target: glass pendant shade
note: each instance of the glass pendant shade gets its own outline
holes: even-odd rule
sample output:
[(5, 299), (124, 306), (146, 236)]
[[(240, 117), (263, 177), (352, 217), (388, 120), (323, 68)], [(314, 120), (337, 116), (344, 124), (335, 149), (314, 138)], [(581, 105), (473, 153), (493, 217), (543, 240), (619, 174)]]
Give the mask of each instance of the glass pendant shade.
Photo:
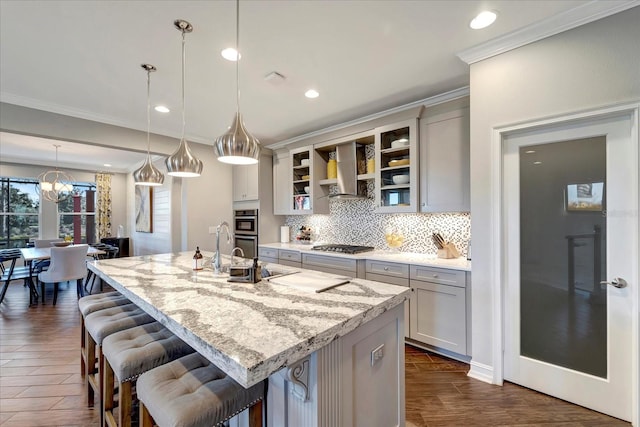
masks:
[(174, 153), (165, 160), (165, 162), (169, 175), (179, 177), (197, 177), (201, 175), (203, 168), (203, 162), (192, 155), (191, 151), (186, 140), (182, 137), (178, 148)]
[(237, 112), (229, 130), (214, 141), (214, 153), (218, 158), (218, 160), (225, 163), (234, 164), (245, 165), (258, 163), (261, 152), (261, 146), (257, 138), (250, 134), (244, 125), (241, 114)]
[(140, 168), (133, 172), (134, 181), (135, 185), (148, 186), (159, 186), (163, 184), (164, 180), (164, 176), (152, 163), (150, 155), (150, 73), (156, 71), (156, 67), (149, 64), (142, 64), (141, 66), (147, 73), (147, 156), (144, 163)]
[(189, 22), (179, 19), (174, 21), (174, 25), (182, 34), (182, 136), (178, 147), (174, 153), (165, 160), (165, 164), (169, 175), (179, 177), (197, 177), (201, 175), (203, 168), (203, 162), (193, 155), (185, 138), (185, 65), (186, 61), (185, 44), (185, 34), (193, 31), (193, 27)]
[(56, 152), (56, 169), (44, 172), (38, 176), (39, 191), (44, 199), (55, 203), (59, 203), (70, 198), (73, 194), (73, 183), (75, 180), (71, 175), (58, 169), (58, 157), (57, 152), (60, 145), (54, 145)]

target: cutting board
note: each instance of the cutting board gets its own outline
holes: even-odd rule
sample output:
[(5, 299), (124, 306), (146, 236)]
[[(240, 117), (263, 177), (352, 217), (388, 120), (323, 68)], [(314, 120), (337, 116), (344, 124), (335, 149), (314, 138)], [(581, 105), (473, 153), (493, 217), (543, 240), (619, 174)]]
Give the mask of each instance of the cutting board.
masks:
[(270, 283), (289, 287), (305, 291), (317, 293), (350, 282), (351, 278), (348, 277), (325, 274), (318, 272), (310, 272), (306, 271), (279, 277), (275, 277), (269, 280)]

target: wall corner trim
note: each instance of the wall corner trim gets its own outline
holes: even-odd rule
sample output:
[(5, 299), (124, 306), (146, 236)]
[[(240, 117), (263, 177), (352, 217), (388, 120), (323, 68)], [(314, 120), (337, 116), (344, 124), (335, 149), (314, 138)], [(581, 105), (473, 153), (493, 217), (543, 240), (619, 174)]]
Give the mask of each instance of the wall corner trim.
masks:
[(552, 16), (546, 19), (532, 24), (459, 52), (457, 56), (467, 64), (472, 64), (554, 35), (606, 17), (640, 5), (640, 0), (602, 1), (595, 0), (581, 5), (577, 7)]
[(470, 369), (467, 376), (490, 384), (495, 384), (493, 380), (493, 367), (488, 365), (483, 364), (472, 360), (470, 363)]

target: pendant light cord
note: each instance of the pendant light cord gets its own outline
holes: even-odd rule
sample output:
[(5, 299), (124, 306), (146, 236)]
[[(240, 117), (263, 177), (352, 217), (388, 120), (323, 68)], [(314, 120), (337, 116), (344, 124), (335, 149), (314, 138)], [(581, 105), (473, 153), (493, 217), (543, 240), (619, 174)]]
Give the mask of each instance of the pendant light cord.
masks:
[(185, 100), (185, 64), (186, 60), (185, 59), (186, 54), (185, 51), (185, 31), (186, 30), (182, 29), (182, 139), (186, 138), (185, 137), (185, 129), (186, 125), (185, 114), (186, 107)]
[(147, 69), (147, 158), (150, 159), (150, 77), (151, 69)]
[(239, 115), (240, 109), (240, 94), (239, 73), (239, 63), (240, 59), (239, 44), (239, 0), (236, 0), (236, 73), (237, 95), (237, 112)]

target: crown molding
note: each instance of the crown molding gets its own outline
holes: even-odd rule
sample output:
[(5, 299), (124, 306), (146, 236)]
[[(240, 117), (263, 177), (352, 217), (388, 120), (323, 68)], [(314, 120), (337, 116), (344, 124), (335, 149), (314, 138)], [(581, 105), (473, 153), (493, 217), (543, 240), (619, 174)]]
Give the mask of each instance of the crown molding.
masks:
[[(119, 119), (109, 116), (101, 115), (62, 105), (4, 92), (0, 92), (0, 102), (43, 111), (106, 124), (136, 130), (146, 133), (146, 127), (141, 127), (133, 122)], [(192, 135), (186, 135), (186, 140), (202, 144), (211, 145), (213, 140), (212, 138), (208, 138)], [(173, 138), (180, 139), (181, 135), (166, 129), (154, 129), (153, 133)]]
[(389, 109), (360, 118), (351, 121), (345, 122), (315, 131), (284, 140), (273, 144), (269, 144), (267, 147), (273, 150), (285, 147), (296, 142), (318, 136), (377, 119), (413, 108), (421, 106), (427, 107), (467, 96), (471, 93), (468, 85), (448, 92)]
[(460, 52), (456, 55), (467, 64), (472, 64), (554, 35), (606, 17), (640, 5), (640, 0), (613, 0), (609, 1), (599, 0), (594, 0), (577, 7), (554, 15), (549, 18), (495, 38)]

